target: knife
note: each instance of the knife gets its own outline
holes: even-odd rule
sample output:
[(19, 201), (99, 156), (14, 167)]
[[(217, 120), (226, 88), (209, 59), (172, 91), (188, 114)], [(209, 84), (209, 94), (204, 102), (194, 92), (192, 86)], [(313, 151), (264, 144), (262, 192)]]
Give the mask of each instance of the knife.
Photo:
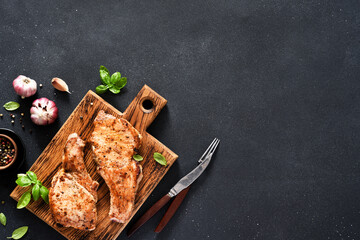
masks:
[(185, 197), (188, 191), (191, 184), (202, 174), (209, 164), (212, 156), (218, 145), (220, 141), (216, 138), (215, 138), (203, 155), (198, 162), (200, 163), (197, 167), (177, 182), (171, 190), (144, 213), (127, 232), (128, 238), (139, 228), (160, 210), (165, 204), (169, 202), (171, 198), (175, 197), (173, 202), (165, 214), (163, 218), (154, 232), (160, 232), (165, 226), (169, 221), (176, 211)]
[(157, 233), (161, 232), (173, 216), (181, 204), (188, 192), (190, 188), (190, 186), (189, 186), (183, 190), (176, 196), (174, 200), (170, 205), (160, 222), (156, 228), (155, 231)]

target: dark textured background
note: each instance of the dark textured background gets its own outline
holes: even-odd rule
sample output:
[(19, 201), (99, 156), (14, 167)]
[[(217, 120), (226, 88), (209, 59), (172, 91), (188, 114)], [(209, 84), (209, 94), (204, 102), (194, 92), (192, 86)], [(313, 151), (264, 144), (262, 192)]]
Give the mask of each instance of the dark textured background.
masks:
[[(120, 110), (124, 110), (145, 83), (167, 99), (168, 103), (148, 131), (181, 156), (134, 218), (136, 219), (157, 200), (182, 176), (195, 167), (197, 159), (215, 136), (223, 140), (210, 167), (193, 186), (178, 212), (163, 232), (159, 234), (152, 233), (165, 210), (157, 215), (136, 233), (132, 239), (307, 239), (360, 239), (359, 147), (360, 135), (360, 89), (359, 46), (360, 32), (359, 1), (191, 1), (50, 1), (38, 0), (16, 1), (0, 1), (0, 57), (1, 105), (10, 100), (19, 101), (23, 106), (15, 113), (26, 112), (25, 132), (17, 121), (13, 127), (7, 115), (0, 123), (0, 127), (12, 128), (25, 141), (27, 157), (21, 172), (26, 171), (32, 164), (89, 89), (94, 89), (100, 82), (98, 71), (100, 65), (106, 65), (111, 72), (119, 71), (128, 78), (128, 84), (119, 95), (103, 94), (104, 98)], [(0, 239), (10, 235), (18, 226), (29, 225), (29, 231), (25, 239), (64, 239), (59, 234), (26, 210), (17, 210), (15, 202), (8, 196), (15, 186), (15, 175), (1, 180), (0, 200), (5, 200), (5, 205), (0, 205), (0, 210), (8, 216), (7, 228), (0, 226)], [(28, 113), (31, 102), (34, 98), (22, 100), (14, 94), (11, 83), (20, 73), (30, 77), (45, 85), (36, 96), (54, 99), (60, 110), (59, 120), (51, 126), (37, 127), (30, 122)], [(50, 79), (55, 76), (61, 77), (69, 84), (72, 94), (60, 93), (51, 88)], [(118, 239), (127, 239), (123, 232)], [(32, 135), (27, 131), (33, 129)]]

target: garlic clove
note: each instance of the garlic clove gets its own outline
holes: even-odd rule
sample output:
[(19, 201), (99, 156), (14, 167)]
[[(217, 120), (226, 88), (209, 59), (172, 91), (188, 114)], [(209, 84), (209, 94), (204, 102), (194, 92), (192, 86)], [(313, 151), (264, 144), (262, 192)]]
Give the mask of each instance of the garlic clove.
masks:
[(35, 94), (37, 90), (37, 85), (36, 81), (29, 78), (25, 76), (21, 75), (19, 75), (13, 82), (13, 86), (16, 93), (21, 96), (22, 99), (26, 98), (24, 97), (29, 97)]
[(60, 91), (65, 91), (69, 93), (70, 95), (71, 93), (69, 91), (68, 84), (67, 86), (66, 82), (59, 78), (53, 78), (51, 82), (54, 88)]

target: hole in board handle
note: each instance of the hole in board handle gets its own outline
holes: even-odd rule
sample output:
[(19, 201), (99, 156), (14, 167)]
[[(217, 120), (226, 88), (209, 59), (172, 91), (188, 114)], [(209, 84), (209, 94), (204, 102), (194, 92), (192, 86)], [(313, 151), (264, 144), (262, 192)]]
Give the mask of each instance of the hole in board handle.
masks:
[(142, 101), (141, 105), (142, 109), (143, 112), (147, 113), (151, 113), (154, 109), (154, 105), (152, 101), (152, 100), (146, 98)]

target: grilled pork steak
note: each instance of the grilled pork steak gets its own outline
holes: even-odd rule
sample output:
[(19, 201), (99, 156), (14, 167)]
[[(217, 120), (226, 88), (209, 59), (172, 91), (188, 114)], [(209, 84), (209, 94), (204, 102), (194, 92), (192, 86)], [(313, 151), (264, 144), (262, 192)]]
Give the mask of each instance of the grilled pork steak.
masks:
[(49, 195), (49, 202), (51, 212), (55, 221), (65, 227), (71, 227), (82, 230), (94, 230), (96, 225), (97, 217), (96, 207), (98, 182), (92, 180), (85, 167), (83, 159), (84, 154), (83, 149), (85, 145), (84, 141), (75, 133), (69, 135), (64, 151), (62, 168), (57, 172), (53, 178)]
[(134, 203), (138, 185), (142, 177), (142, 170), (140, 165), (132, 157), (141, 144), (141, 136), (137, 130), (126, 120), (121, 118), (119, 119), (109, 114), (105, 114), (105, 111), (100, 111), (97, 116), (94, 122), (95, 127), (91, 137), (91, 141), (95, 160), (98, 165), (98, 171), (105, 181), (110, 191), (110, 210), (109, 215), (111, 220), (122, 223), (126, 222), (131, 216), (134, 207)]

